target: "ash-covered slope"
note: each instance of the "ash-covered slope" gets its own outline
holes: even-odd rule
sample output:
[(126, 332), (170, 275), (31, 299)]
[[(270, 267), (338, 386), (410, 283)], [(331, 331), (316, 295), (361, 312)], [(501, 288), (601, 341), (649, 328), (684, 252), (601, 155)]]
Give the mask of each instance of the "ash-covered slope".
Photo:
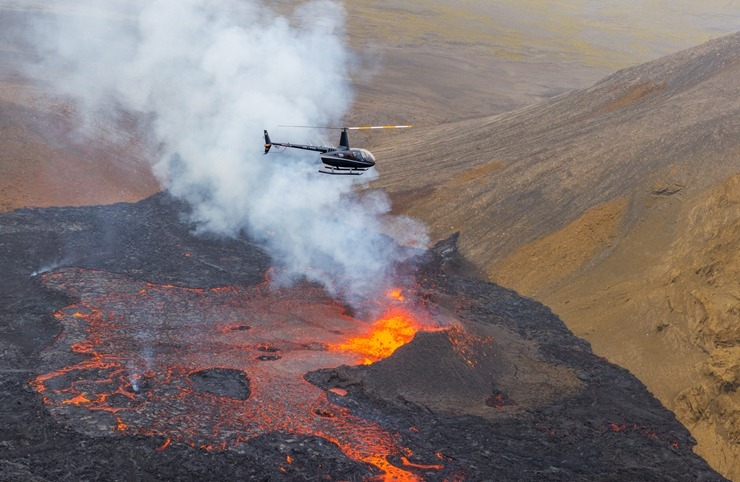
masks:
[(52, 98), (41, 90), (31, 91), (24, 79), (16, 78), (17, 83), (0, 81), (0, 131), (2, 135), (2, 148), (0, 152), (0, 211), (8, 211), (26, 206), (87, 205), (139, 200), (158, 191), (160, 187), (150, 172), (150, 161), (138, 137), (129, 133), (137, 131), (131, 126), (113, 125), (101, 123), (89, 129), (86, 133), (74, 132), (74, 126), (80, 123), (72, 105)]
[(629, 369), (690, 428), (699, 442), (696, 450), (731, 479), (740, 477), (738, 381), (738, 264), (740, 209), (737, 197), (740, 149), (740, 33), (610, 75), (597, 84), (512, 113), (406, 133), (403, 141), (376, 151), (382, 176), (377, 183), (391, 193), (398, 210), (426, 220), (439, 240), (459, 230), (461, 251), (494, 281), (542, 301), (560, 315), (573, 332), (589, 340), (597, 353)]
[(27, 36), (31, 30), (28, 19), (56, 15), (46, 9), (48, 5), (23, 5), (5, 2), (0, 7), (0, 132), (3, 138), (0, 153), (0, 212), (30, 206), (88, 205), (140, 200), (158, 191), (159, 185), (150, 171), (153, 149), (146, 145), (147, 132), (134, 121), (134, 116), (121, 116), (119, 123), (98, 119), (85, 119), (78, 106), (55, 93), (50, 84), (57, 79), (30, 79), (22, 73), (25, 66), (36, 59), (36, 53), (28, 44)]
[[(454, 237), (423, 258), (414, 284), (415, 306), (436, 318), (454, 321), (437, 330), (419, 333), (390, 357), (370, 365), (326, 367), (294, 380), (287, 379), (283, 398), (278, 386), (271, 403), (249, 405), (261, 400), (272, 375), (285, 376), (279, 365), (297, 357), (323, 356), (328, 346), (320, 340), (299, 343), (302, 323), (314, 333), (328, 319), (352, 322), (341, 306), (315, 286), (300, 285), (283, 292), (263, 285), (271, 263), (265, 253), (247, 239), (224, 240), (197, 238), (180, 221), (183, 207), (162, 194), (138, 203), (96, 207), (22, 210), (0, 215), (0, 257), (4, 278), (0, 300), (0, 400), (0, 464), (3, 480), (120, 479), (222, 480), (226, 478), (288, 480), (316, 477), (355, 481), (382, 474), (429, 480), (533, 480), (721, 480), (692, 450), (691, 436), (630, 373), (593, 355), (586, 343), (574, 337), (548, 309), (513, 292), (460, 274), (466, 266), (457, 256)], [(144, 375), (136, 377), (134, 351), (148, 345), (154, 356)], [(305, 392), (315, 398), (304, 406), (291, 399)], [(266, 420), (284, 409), (296, 419)], [(259, 331), (261, 343), (239, 345)], [(249, 363), (237, 370), (232, 364), (246, 356)], [(379, 452), (373, 458), (373, 441), (379, 442)], [(134, 350), (114, 356), (122, 346)]]
[(460, 230), (462, 252), (477, 264), (492, 273), (505, 255), (520, 246), (566, 225), (593, 207), (627, 198), (629, 204), (621, 207), (627, 225), (633, 224), (645, 210), (644, 203), (654, 195), (697, 192), (735, 173), (740, 165), (740, 114), (740, 32), (643, 65), (619, 71), (587, 89), (577, 90), (520, 110), (496, 116), (427, 128), (420, 126), (376, 150), (380, 178), (377, 183), (400, 201), (398, 208), (428, 221), (435, 237), (441, 238)]

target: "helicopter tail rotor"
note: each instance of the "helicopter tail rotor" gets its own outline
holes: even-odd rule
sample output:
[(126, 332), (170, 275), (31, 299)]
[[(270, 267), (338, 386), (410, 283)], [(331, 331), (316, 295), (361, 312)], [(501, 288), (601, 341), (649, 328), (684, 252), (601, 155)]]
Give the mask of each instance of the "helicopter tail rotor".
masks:
[(264, 154), (267, 154), (272, 146), (272, 142), (271, 141), (267, 130), (264, 130), (265, 144), (264, 146), (265, 148)]

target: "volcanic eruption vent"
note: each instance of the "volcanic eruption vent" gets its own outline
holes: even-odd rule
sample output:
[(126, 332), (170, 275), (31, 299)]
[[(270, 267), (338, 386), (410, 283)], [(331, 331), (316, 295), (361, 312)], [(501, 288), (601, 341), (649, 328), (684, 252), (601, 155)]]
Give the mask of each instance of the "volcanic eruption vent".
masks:
[[(262, 130), (283, 124), (322, 125), (338, 123), (354, 98), (349, 83), (352, 59), (344, 45), (345, 14), (341, 4), (330, 1), (306, 2), (294, 9), (290, 18), (277, 14), (271, 7), (256, 0), (211, 2), (201, 0), (111, 1), (101, 7), (99, 2), (66, 0), (55, 3), (54, 12), (27, 29), (39, 51), (40, 63), (29, 67), (32, 76), (54, 84), (59, 93), (73, 98), (88, 115), (88, 127), (102, 117), (132, 112), (149, 121), (157, 154), (154, 171), (166, 189), (192, 206), (191, 218), (202, 231), (232, 236), (245, 231), (263, 243), (280, 267), (273, 279), (284, 283), (303, 277), (323, 283), (333, 294), (351, 298), (359, 293), (383, 289), (395, 263), (409, 255), (381, 233), (381, 229), (407, 233), (405, 242), (422, 247), (426, 242), (425, 228), (411, 219), (387, 216), (390, 204), (385, 194), (376, 192), (355, 193), (353, 188), (372, 179), (372, 173), (348, 179), (316, 175), (316, 153), (287, 153), (279, 157), (262, 157)], [(281, 135), (305, 138), (306, 132), (275, 132)]]

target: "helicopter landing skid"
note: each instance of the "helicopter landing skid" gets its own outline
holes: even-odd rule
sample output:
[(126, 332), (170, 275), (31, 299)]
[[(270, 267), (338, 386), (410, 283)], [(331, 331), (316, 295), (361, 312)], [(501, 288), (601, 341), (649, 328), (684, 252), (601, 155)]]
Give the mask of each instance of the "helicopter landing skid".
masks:
[(329, 166), (325, 166), (317, 172), (325, 174), (334, 175), (360, 175), (367, 171), (367, 168), (344, 168)]

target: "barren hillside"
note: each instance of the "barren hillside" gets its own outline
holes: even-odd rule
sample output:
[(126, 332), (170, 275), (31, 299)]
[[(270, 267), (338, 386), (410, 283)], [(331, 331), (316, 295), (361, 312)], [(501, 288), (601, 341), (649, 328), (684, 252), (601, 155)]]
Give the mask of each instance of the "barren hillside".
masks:
[(7, 6), (0, 3), (0, 134), (2, 138), (0, 152), (0, 212), (26, 206), (89, 205), (138, 200), (158, 191), (159, 187), (150, 171), (151, 155), (147, 152), (145, 135), (130, 118), (116, 125), (98, 119), (90, 122), (83, 128), (85, 123), (74, 104), (56, 95), (47, 87), (49, 79), (35, 79), (34, 83), (21, 73), (23, 65), (33, 59), (34, 53), (21, 36), (30, 13), (15, 5)]
[(402, 142), (376, 149), (377, 158), (390, 160), (378, 167), (381, 175), (378, 185), (391, 193), (397, 209), (427, 221), (435, 239), (460, 231), (462, 252), (492, 279), (552, 305), (575, 332), (593, 342), (595, 350), (634, 372), (691, 430), (700, 443), (697, 450), (728, 476), (738, 478), (738, 319), (738, 225), (737, 176), (740, 166), (740, 34), (734, 34), (683, 52), (616, 73), (592, 86), (507, 114), (408, 132)]
[[(620, 67), (634, 64), (715, 36), (736, 24), (738, 10), (721, 0), (705, 1), (699, 9), (687, 0), (651, 4), (635, 10), (623, 9), (617, 0), (604, 1), (597, 8), (585, 8), (581, 0), (571, 0), (554, 5), (539, 0), (491, 2), (472, 0), (463, 2), (406, 0), (368, 3), (351, 0), (344, 2), (347, 14), (347, 36), (356, 56), (351, 80), (358, 94), (345, 120), (351, 123), (397, 123), (428, 124), (474, 118), (510, 110), (583, 86)], [(60, 4), (43, 0), (0, 0), (0, 128), (5, 144), (0, 152), (0, 211), (22, 206), (79, 205), (143, 199), (159, 187), (147, 169), (152, 157), (127, 126), (98, 124), (84, 136), (79, 135), (75, 107), (55, 97), (43, 85), (52, 79), (31, 79), (21, 76), (22, 66), (35, 56), (27, 41), (28, 21), (30, 17), (57, 16), (71, 19), (84, 15), (121, 17), (112, 7), (66, 11)], [(299, 1), (273, 2), (288, 15)], [(383, 139), (372, 136), (357, 136), (357, 141), (370, 145)], [(111, 145), (110, 132), (122, 133), (121, 143)], [(383, 137), (395, 140), (395, 133)], [(75, 132), (71, 143), (68, 133)]]

